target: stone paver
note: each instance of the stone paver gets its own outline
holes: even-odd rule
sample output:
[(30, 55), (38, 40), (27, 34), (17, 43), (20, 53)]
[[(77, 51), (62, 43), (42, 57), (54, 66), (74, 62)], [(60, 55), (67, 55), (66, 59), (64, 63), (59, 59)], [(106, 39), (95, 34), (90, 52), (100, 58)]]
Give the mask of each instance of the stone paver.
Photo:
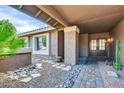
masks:
[(98, 62), (90, 63), (92, 62), (88, 62), (88, 63), (84, 69), (86, 69), (82, 71), (83, 74), (80, 87), (83, 88), (93, 88), (100, 87), (104, 87), (100, 72), (99, 73), (99, 69), (97, 63)]
[[(74, 86), (73, 84), (73, 88), (123, 88), (124, 86), (124, 76), (123, 74), (124, 70), (120, 71), (115, 71), (115, 69), (111, 66), (106, 65), (105, 62), (95, 61), (91, 60), (89, 61), (88, 62), (88, 63), (84, 65), (80, 73), (75, 81)], [(118, 74), (119, 77), (113, 77), (107, 74), (109, 73), (106, 72), (111, 71), (112, 71)]]
[(101, 77), (101, 74), (99, 70), (98, 63), (95, 61), (90, 60), (90, 62), (89, 60), (87, 64), (84, 64), (84, 65), (81, 72), (80, 73), (73, 86), (73, 87), (78, 88), (99, 88), (104, 87), (104, 85), (103, 81)]
[[(100, 72), (103, 73), (101, 75), (104, 82), (105, 89), (106, 88), (123, 88), (124, 86), (124, 77), (120, 76), (120, 74), (123, 74), (122, 71), (118, 71), (120, 72), (119, 74), (117, 70), (116, 72), (115, 70), (112, 66), (104, 65), (106, 64), (102, 62), (98, 62), (100, 63), (98, 64), (100, 68)], [(106, 72), (111, 71), (118, 73), (118, 75), (121, 77), (117, 78), (119, 77), (113, 77), (107, 74), (109, 73)]]

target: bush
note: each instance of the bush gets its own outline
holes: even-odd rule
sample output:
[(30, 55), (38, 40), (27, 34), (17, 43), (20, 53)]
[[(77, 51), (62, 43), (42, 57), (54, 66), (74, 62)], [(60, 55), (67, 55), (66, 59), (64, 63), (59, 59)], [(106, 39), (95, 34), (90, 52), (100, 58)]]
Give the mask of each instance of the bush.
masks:
[(14, 27), (12, 23), (9, 22), (9, 20), (1, 20), (0, 23), (0, 55), (5, 54), (14, 54), (17, 50), (19, 48), (25, 45), (24, 40), (23, 40), (17, 36), (16, 32), (17, 32), (16, 28)]

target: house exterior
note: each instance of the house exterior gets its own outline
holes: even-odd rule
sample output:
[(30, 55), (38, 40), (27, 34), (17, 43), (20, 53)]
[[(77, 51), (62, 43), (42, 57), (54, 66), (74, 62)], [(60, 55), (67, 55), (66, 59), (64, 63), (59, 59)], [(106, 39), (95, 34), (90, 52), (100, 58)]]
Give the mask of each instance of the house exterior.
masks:
[[(31, 31), (27, 32), (18, 34), (26, 43), (27, 44), (23, 47), (29, 49), (29, 48), (31, 49), (33, 54), (39, 54), (45, 56), (54, 56), (54, 57), (58, 55), (57, 50), (58, 46), (58, 42), (59, 44), (59, 45), (61, 49), (62, 50), (62, 49), (60, 45), (62, 45), (64, 44), (60, 44), (58, 41), (57, 35), (58, 37), (58, 35), (61, 37), (58, 38), (64, 40), (63, 39), (63, 36), (60, 34), (58, 33), (62, 33), (61, 31), (59, 32), (54, 28), (52, 27), (48, 27), (44, 28), (38, 29)], [(63, 54), (61, 53), (60, 54), (63, 58)], [(62, 51), (60, 51), (62, 52), (64, 51)]]
[[(70, 58), (67, 60), (67, 64), (73, 64), (69, 61), (70, 60), (72, 60), (73, 62), (72, 56), (74, 56), (76, 55), (76, 51), (79, 53), (78, 55), (78, 59), (76, 59), (76, 62), (80, 58), (86, 59), (89, 56), (96, 56), (94, 52), (93, 54), (93, 51), (89, 51), (88, 48), (89, 46), (92, 50), (96, 50), (96, 45), (94, 45), (96, 41), (94, 40), (98, 39), (97, 43), (98, 42), (101, 42), (101, 45), (98, 47), (102, 50), (100, 51), (105, 50), (106, 46), (107, 47), (104, 40), (107, 40), (109, 37), (109, 33), (103, 33), (87, 34), (83, 34), (77, 35), (80, 33), (79, 30), (76, 31), (75, 30), (73, 34), (70, 30), (69, 32), (67, 27), (66, 29), (70, 35), (70, 37), (66, 37), (66, 34), (64, 34), (64, 32), (60, 30), (61, 31), (57, 31), (55, 28), (49, 27), (44, 28), (38, 29), (31, 31), (18, 34), (21, 38), (25, 40), (26, 44), (24, 47), (24, 48), (29, 49), (29, 48), (31, 49), (33, 54), (38, 54), (42, 56), (49, 56), (53, 57), (62, 56), (60, 57), (64, 58), (64, 56), (68, 56)], [(79, 43), (77, 45), (79, 44), (79, 46), (74, 46), (76, 47), (68, 46), (64, 46), (65, 43), (67, 43), (71, 44), (72, 41), (73, 41), (73, 37), (74, 35), (76, 39), (75, 43)], [(71, 48), (75, 49), (77, 47), (78, 47), (78, 50), (76, 50), (75, 51), (74, 53), (70, 54), (69, 53), (65, 55), (64, 55), (64, 51), (67, 50), (65, 51), (71, 50)], [(107, 51), (104, 53), (98, 53), (103, 55), (100, 56), (107, 57)], [(75, 26), (74, 26), (70, 28), (72, 29), (79, 29)], [(69, 41), (64, 41), (65, 36), (67, 39)], [(67, 47), (67, 49), (64, 50), (64, 47)], [(89, 44), (89, 39), (91, 42), (91, 44)], [(72, 42), (72, 46), (74, 44)], [(72, 63), (74, 64), (76, 63)], [(69, 62), (71, 63), (68, 63)]]
[(27, 47), (31, 47), (34, 54), (38, 54), (52, 56), (56, 56), (54, 57), (60, 56), (64, 58), (64, 62), (67, 64), (71, 64), (72, 65), (76, 64), (79, 60), (80, 59), (85, 59), (89, 57), (102, 58), (110, 58), (115, 59), (115, 44), (116, 40), (120, 40), (120, 53), (121, 63), (123, 67), (124, 65), (124, 41), (123, 43), (124, 37), (124, 30), (123, 32), (124, 26), (124, 6), (72, 6), (60, 6), (62, 5), (54, 6), (50, 6), (34, 5), (30, 6), (26, 5), (18, 5), (14, 6), (11, 6), (35, 18), (43, 21), (55, 28), (50, 28), (40, 29), (36, 31), (27, 32), (19, 35), (27, 40), (25, 41), (28, 42)]

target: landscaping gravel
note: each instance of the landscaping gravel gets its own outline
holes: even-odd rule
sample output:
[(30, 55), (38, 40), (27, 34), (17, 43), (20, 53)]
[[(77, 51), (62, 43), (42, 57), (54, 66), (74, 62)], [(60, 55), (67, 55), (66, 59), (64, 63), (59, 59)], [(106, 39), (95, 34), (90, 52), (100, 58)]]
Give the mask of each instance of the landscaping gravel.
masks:
[[(43, 62), (42, 65), (42, 69), (39, 69), (39, 70), (38, 74), (39, 72), (41, 76), (35, 77), (36, 78), (31, 77), (33, 78), (28, 77), (28, 79), (26, 76), (27, 79), (24, 78), (24, 80), (20, 79), (16, 80), (9, 80), (6, 75), (5, 73), (5, 76), (1, 75), (0, 76), (1, 76), (0, 79), (0, 87), (3, 88), (53, 88), (58, 85), (65, 81), (68, 71), (62, 70), (58, 68), (52, 67), (52, 64)], [(30, 80), (27, 82), (21, 82), (23, 81), (27, 81), (25, 80)]]
[(84, 65), (74, 65), (70, 71), (69, 71), (65, 81), (61, 84), (55, 87), (60, 88), (72, 88), (73, 85), (75, 81), (81, 70), (83, 66)]

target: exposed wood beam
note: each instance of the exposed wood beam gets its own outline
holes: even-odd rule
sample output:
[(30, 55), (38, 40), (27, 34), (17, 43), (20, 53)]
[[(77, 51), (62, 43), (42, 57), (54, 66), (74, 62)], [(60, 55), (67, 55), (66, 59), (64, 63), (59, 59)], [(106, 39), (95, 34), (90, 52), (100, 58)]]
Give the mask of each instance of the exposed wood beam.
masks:
[(55, 26), (59, 23), (57, 22), (56, 22), (52, 25)]
[(34, 17), (38, 17), (41, 13), (43, 11), (39, 10), (35, 15)]
[(60, 15), (56, 12), (54, 8), (51, 7), (53, 6), (43, 5), (37, 5), (38, 9), (39, 8), (50, 16), (57, 21), (58, 21), (58, 23), (62, 24), (64, 26), (68, 26), (69, 24), (65, 21), (67, 20), (65, 20), (60, 16), (62, 15)]
[(19, 9), (22, 9), (23, 5), (19, 5)]
[(48, 22), (47, 23), (53, 18), (50, 17), (44, 22)]

